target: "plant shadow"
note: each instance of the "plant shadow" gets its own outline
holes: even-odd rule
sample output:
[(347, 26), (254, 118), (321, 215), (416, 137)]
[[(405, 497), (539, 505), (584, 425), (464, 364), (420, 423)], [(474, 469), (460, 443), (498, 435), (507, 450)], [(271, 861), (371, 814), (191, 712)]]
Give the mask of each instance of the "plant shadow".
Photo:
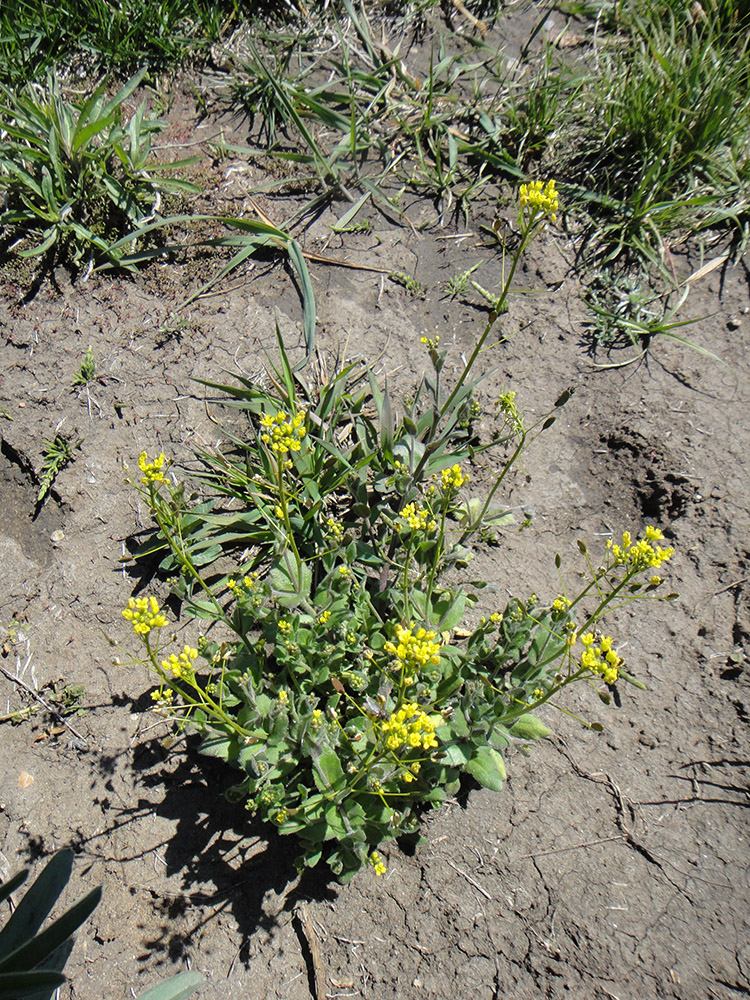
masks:
[(152, 961), (154, 953), (173, 963), (190, 956), (195, 947), (195, 939), (205, 927), (220, 916), (229, 913), (236, 923), (239, 940), (235, 961), (249, 962), (250, 938), (259, 930), (270, 932), (287, 920), (300, 901), (335, 900), (336, 891), (330, 871), (324, 866), (300, 874), (294, 862), (300, 847), (295, 838), (282, 838), (273, 826), (252, 818), (240, 804), (228, 801), (221, 792), (232, 784), (234, 777), (220, 761), (199, 756), (190, 745), (165, 775), (165, 751), (160, 740), (156, 739), (138, 745), (131, 761), (135, 781), (141, 788), (163, 790), (163, 797), (156, 803), (146, 794), (134, 808), (119, 810), (117, 824), (148, 811), (177, 824), (175, 831), (159, 852), (167, 876), (179, 878), (179, 889), (168, 894), (154, 894), (154, 909), (161, 918), (159, 929), (143, 940), (143, 961)]

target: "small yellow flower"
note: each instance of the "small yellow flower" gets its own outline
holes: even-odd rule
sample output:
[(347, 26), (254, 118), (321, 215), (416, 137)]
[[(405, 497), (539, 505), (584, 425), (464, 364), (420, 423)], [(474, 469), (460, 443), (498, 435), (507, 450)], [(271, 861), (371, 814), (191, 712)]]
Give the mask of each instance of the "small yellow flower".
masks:
[(458, 491), (469, 479), (469, 475), (462, 472), (460, 465), (455, 464), (449, 468), (441, 471), (441, 485), (444, 493), (453, 493)]
[(429, 510), (418, 503), (413, 502), (405, 506), (401, 512), (401, 516), (406, 522), (409, 528), (413, 531), (423, 531), (428, 534), (434, 533), (437, 529), (437, 523)]
[(161, 611), (155, 597), (151, 596), (147, 598), (130, 598), (127, 606), (122, 612), (123, 617), (132, 622), (134, 633), (145, 637), (153, 628), (161, 628), (167, 624), (167, 619)]
[(581, 666), (593, 675), (601, 677), (607, 685), (611, 685), (616, 682), (618, 675), (618, 669), (623, 662), (613, 647), (613, 639), (608, 636), (602, 636), (598, 641), (598, 645), (590, 644), (584, 650), (581, 656)]
[(440, 335), (435, 335), (434, 339), (424, 336), (420, 338), (421, 343), (429, 348), (434, 350), (438, 347), (440, 339)]
[(520, 206), (522, 211), (529, 209), (530, 220), (534, 220), (541, 215), (546, 215), (554, 225), (556, 221), (556, 213), (559, 207), (559, 201), (555, 182), (552, 178), (545, 184), (539, 180), (520, 186)]
[(282, 704), (286, 703), (288, 700), (288, 692), (283, 688), (279, 690), (277, 697), (278, 702)]
[(331, 517), (325, 519), (325, 532), (331, 539), (340, 539), (343, 535), (344, 531), (344, 527), (342, 523)]
[[(293, 416), (281, 410), (273, 415), (263, 413), (260, 418), (260, 424), (263, 431), (260, 436), (261, 441), (269, 447), (272, 451), (281, 456), (286, 455), (290, 452), (296, 452), (300, 450), (302, 441), (307, 433), (304, 424), (306, 415), (304, 411), (300, 411)], [(288, 459), (287, 464), (291, 465)]]
[(281, 618), (278, 623), (278, 631), (284, 635), (288, 635), (292, 631), (292, 627), (291, 623)]
[(178, 656), (174, 654), (170, 655), (167, 659), (162, 660), (162, 667), (166, 673), (171, 672), (176, 679), (180, 680), (191, 681), (194, 676), (194, 662), (198, 655), (198, 650), (186, 645)]
[(381, 724), (380, 729), (387, 749), (394, 751), (404, 746), (416, 749), (420, 747), (426, 751), (439, 745), (434, 733), (434, 724), (417, 703), (411, 702), (405, 702), (399, 710), (391, 715), (389, 719)]
[(410, 676), (426, 666), (439, 664), (441, 642), (434, 630), (427, 630), (423, 627), (417, 628), (413, 621), (407, 628), (398, 623), (394, 625), (395, 641), (387, 641), (384, 646), (384, 651), (394, 657), (396, 669), (404, 669)]
[(164, 689), (162, 690), (156, 690), (151, 693), (151, 699), (159, 706), (171, 703), (173, 696), (173, 691), (170, 689)]
[(163, 469), (167, 457), (162, 453), (155, 459), (149, 463), (146, 451), (142, 451), (138, 461), (139, 468), (143, 474), (141, 482), (148, 485), (165, 481), (165, 477)]
[(379, 877), (386, 873), (386, 867), (382, 860), (381, 856), (378, 851), (373, 851), (369, 857), (369, 861), (373, 868), (375, 875)]
[(318, 623), (325, 626), (331, 617), (332, 613), (330, 610), (328, 610), (321, 613), (318, 618)]

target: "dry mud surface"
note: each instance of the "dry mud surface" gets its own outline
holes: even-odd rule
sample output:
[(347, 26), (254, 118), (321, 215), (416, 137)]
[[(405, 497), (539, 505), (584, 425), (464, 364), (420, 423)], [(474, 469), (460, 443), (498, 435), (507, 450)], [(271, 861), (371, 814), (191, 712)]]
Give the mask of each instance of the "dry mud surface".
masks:
[[(2, 715), (33, 704), (13, 677), (48, 697), (55, 681), (84, 686), (85, 715), (67, 717), (75, 733), (39, 709), (19, 724), (0, 723), (0, 862), (3, 876), (70, 844), (78, 855), (68, 903), (94, 885), (104, 885), (104, 900), (80, 935), (67, 969), (77, 1000), (129, 996), (188, 966), (206, 975), (200, 998), (307, 1000), (316, 994), (308, 940), (317, 944), (327, 997), (533, 1000), (545, 998), (728, 1000), (750, 994), (748, 807), (750, 764), (748, 670), (750, 612), (748, 608), (749, 280), (744, 265), (719, 267), (693, 283), (681, 318), (705, 317), (687, 333), (695, 343), (723, 357), (728, 367), (662, 337), (642, 363), (619, 369), (596, 369), (581, 339), (585, 315), (569, 240), (551, 231), (531, 250), (517, 285), (533, 294), (513, 296), (502, 330), (510, 337), (487, 353), (480, 401), (487, 407), (508, 387), (529, 417), (542, 414), (568, 385), (577, 389), (560, 418), (525, 457), (509, 483), (507, 502), (536, 513), (530, 530), (508, 532), (471, 567), (491, 582), (489, 601), (503, 607), (508, 594), (557, 594), (556, 553), (572, 586), (581, 567), (577, 538), (596, 551), (612, 533), (659, 523), (676, 549), (669, 582), (681, 599), (623, 610), (612, 627), (627, 646), (628, 663), (649, 690), (622, 689), (620, 706), (601, 706), (592, 690), (577, 692), (565, 706), (605, 725), (598, 735), (560, 712), (546, 717), (557, 733), (528, 756), (509, 754), (507, 788), (500, 794), (472, 789), (425, 820), (426, 843), (410, 855), (386, 847), (387, 876), (364, 871), (344, 888), (315, 871), (298, 881), (292, 863), (296, 848), (221, 798), (233, 777), (183, 747), (164, 750), (165, 724), (149, 711), (150, 680), (144, 668), (114, 664), (109, 641), (131, 643), (121, 609), (137, 588), (165, 589), (120, 561), (149, 519), (122, 472), (143, 450), (165, 452), (190, 468), (194, 451), (222, 439), (214, 405), (194, 377), (217, 381), (261, 370), (277, 319), (289, 345), (301, 343), (300, 300), (292, 277), (279, 260), (256, 261), (181, 313), (173, 312), (216, 262), (157, 264), (136, 279), (95, 276), (74, 283), (61, 271), (25, 303), (10, 282), (0, 309), (0, 622)], [(486, 287), (496, 286), (501, 257), (477, 227), (413, 229), (370, 211), (371, 233), (332, 238), (324, 215), (301, 238), (304, 249), (369, 267), (404, 271), (426, 285), (422, 298), (375, 272), (310, 262), (318, 309), (317, 350), (323, 367), (360, 355), (404, 389), (423, 374), (426, 358), (419, 336), (439, 332), (455, 373), (485, 322), (480, 307), (445, 295), (446, 280), (482, 259), (477, 276)], [(41, 507), (35, 503), (43, 444), (59, 429), (83, 441)], [(238, 202), (254, 181), (223, 163), (212, 166), (215, 199)], [(81, 390), (69, 388), (89, 344), (97, 358), (97, 379)], [(682, 281), (702, 262), (675, 255), (674, 270)], [(417, 202), (406, 210), (415, 224), (435, 210)]]

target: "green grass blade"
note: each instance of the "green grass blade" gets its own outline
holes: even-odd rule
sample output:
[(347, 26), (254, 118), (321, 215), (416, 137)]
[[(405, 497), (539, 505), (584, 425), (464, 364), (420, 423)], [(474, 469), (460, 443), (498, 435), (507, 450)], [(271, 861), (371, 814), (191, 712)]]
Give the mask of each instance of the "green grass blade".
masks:
[(0, 934), (0, 956), (7, 956), (36, 935), (42, 924), (53, 908), (71, 876), (74, 854), (69, 850), (63, 850), (53, 856), (17, 905), (12, 915)]
[(33, 970), (24, 972), (0, 974), (0, 1000), (20, 1000), (25, 997), (29, 998), (37, 994), (45, 994), (50, 995), (67, 981), (64, 975), (58, 972), (43, 970)]
[(186, 1000), (204, 981), (204, 977), (197, 972), (185, 972), (179, 974), (167, 981), (159, 984), (140, 996), (137, 1000)]
[(130, 80), (125, 83), (110, 101), (106, 104), (102, 110), (102, 115), (106, 116), (112, 113), (123, 104), (123, 103), (140, 84), (147, 72), (147, 67), (142, 67)]
[[(303, 326), (305, 338), (306, 351), (305, 364), (313, 354), (315, 341), (316, 311), (314, 292), (308, 267), (300, 246), (295, 240), (291, 240), (288, 247), (289, 256), (296, 269), (299, 276), (302, 288), (303, 310)], [(298, 370), (303, 364), (298, 364), (294, 370)]]
[(38, 965), (59, 948), (80, 926), (88, 918), (100, 901), (102, 892), (101, 887), (97, 887), (80, 900), (46, 929), (0, 961), (0, 972), (12, 972), (25, 971)]
[(28, 870), (22, 870), (0, 886), (0, 903), (10, 896), (19, 886), (25, 882), (29, 874)]

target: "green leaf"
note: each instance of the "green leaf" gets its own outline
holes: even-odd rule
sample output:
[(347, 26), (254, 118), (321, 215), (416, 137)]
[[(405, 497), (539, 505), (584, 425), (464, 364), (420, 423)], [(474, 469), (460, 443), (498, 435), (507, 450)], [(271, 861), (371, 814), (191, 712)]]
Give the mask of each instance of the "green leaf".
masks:
[(466, 604), (466, 593), (460, 592), (454, 599), (451, 594), (441, 598), (433, 603), (433, 621), (441, 632), (453, 629), (461, 622)]
[(24, 971), (40, 964), (74, 933), (95, 909), (101, 899), (102, 887), (97, 887), (81, 899), (46, 929), (0, 962), (0, 972)]
[(312, 573), (309, 566), (305, 563), (301, 563), (298, 569), (290, 555), (287, 553), (290, 565), (285, 562), (280, 562), (270, 570), (269, 575), (273, 595), (281, 606), (292, 608), (310, 596), (312, 581)]
[(483, 786), (495, 791), (500, 791), (506, 778), (506, 772), (504, 762), (500, 753), (491, 747), (481, 747), (475, 755), (465, 766), (465, 770)]
[(324, 749), (314, 762), (314, 777), (316, 785), (321, 792), (330, 791), (344, 779), (344, 773), (337, 755), (332, 749)]
[(336, 805), (332, 805), (325, 812), (326, 829), (325, 840), (343, 840), (347, 835), (347, 829), (339, 813)]
[(452, 766), (465, 767), (468, 762), (471, 750), (459, 744), (451, 744), (444, 747), (442, 760)]
[(183, 972), (149, 990), (140, 996), (139, 1000), (184, 1000), (192, 994), (204, 981), (204, 977), (196, 972)]
[(30, 997), (35, 994), (51, 994), (66, 982), (65, 976), (58, 972), (43, 970), (32, 970), (23, 972), (0, 974), (0, 1000), (19, 1000), (23, 997)]
[(28, 870), (22, 870), (0, 886), (0, 902), (4, 901), (11, 894), (25, 881), (29, 874)]
[(237, 756), (235, 741), (223, 735), (212, 735), (205, 738), (201, 743), (199, 747), (199, 752), (207, 756), (214, 757), (226, 760), (233, 759)]
[(524, 713), (514, 724), (510, 730), (512, 737), (524, 740), (536, 740), (545, 738), (551, 735), (552, 730), (539, 720), (536, 716), (531, 713)]
[(62, 850), (53, 856), (34, 882), (25, 893), (0, 935), (0, 955), (4, 958), (34, 937), (53, 908), (71, 876), (74, 855), (71, 850)]

